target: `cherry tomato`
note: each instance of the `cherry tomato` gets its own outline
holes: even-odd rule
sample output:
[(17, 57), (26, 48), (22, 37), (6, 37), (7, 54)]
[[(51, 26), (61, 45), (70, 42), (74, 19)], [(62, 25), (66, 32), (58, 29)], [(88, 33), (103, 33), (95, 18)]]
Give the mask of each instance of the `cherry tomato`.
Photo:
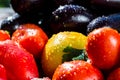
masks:
[(119, 50), (120, 38), (119, 33), (115, 30), (109, 27), (102, 27), (104, 28), (100, 28), (93, 31), (89, 34), (88, 33), (88, 38), (86, 48), (87, 53), (89, 58), (93, 64), (94, 65), (103, 70), (108, 70), (110, 69), (117, 64), (118, 60)]
[(52, 80), (103, 80), (103, 76), (100, 70), (95, 67), (89, 63), (85, 61), (79, 60), (73, 60), (75, 61), (65, 62), (57, 67), (57, 68), (54, 73)]

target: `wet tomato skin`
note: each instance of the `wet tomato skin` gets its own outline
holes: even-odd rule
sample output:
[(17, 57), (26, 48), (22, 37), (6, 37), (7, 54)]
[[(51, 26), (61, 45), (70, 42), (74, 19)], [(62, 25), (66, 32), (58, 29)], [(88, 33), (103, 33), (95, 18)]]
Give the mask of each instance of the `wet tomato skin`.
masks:
[(57, 68), (54, 73), (52, 80), (104, 80), (103, 76), (100, 70), (95, 67), (89, 63), (85, 61), (81, 60), (73, 60), (75, 61), (65, 62), (57, 67)]
[(95, 30), (88, 35), (88, 40), (86, 41), (88, 41), (86, 46), (86, 50), (89, 58), (91, 60), (92, 64), (96, 66), (100, 69), (104, 70), (108, 70), (112, 68), (116, 65), (118, 61), (119, 51), (120, 37), (117, 31), (111, 28), (107, 27), (102, 27), (104, 28), (99, 28)]
[(0, 65), (0, 80), (7, 80), (6, 70), (4, 66), (1, 64)]

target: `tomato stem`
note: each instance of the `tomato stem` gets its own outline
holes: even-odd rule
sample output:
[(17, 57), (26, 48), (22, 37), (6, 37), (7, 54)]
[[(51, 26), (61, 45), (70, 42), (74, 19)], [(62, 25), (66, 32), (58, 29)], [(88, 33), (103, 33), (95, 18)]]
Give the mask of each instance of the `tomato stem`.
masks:
[(64, 48), (63, 52), (65, 52), (67, 53), (63, 55), (62, 62), (76, 60), (82, 60), (87, 61), (88, 59), (87, 55), (86, 54), (85, 55), (86, 51), (85, 49), (78, 49), (68, 46), (65, 48)]

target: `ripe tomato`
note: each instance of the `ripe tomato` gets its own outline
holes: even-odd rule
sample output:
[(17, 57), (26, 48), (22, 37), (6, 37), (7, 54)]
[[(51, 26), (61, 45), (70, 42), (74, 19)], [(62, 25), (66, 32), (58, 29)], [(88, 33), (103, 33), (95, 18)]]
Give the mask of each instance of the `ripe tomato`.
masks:
[(20, 25), (20, 26), (13, 34), (11, 39), (14, 41), (18, 42), (21, 46), (22, 44), (23, 49), (24, 48), (29, 52), (34, 55), (35, 58), (39, 58), (39, 56), (41, 56), (42, 51), (48, 39), (48, 37), (46, 33), (42, 30), (43, 29), (38, 26), (34, 24), (28, 23), (26, 24)]
[(103, 80), (103, 76), (99, 69), (98, 69), (89, 63), (85, 61), (79, 60), (73, 60), (75, 61), (65, 62), (62, 64), (58, 66), (54, 73), (52, 80)]
[(0, 31), (0, 41), (8, 40), (9, 39), (10, 41), (10, 35), (7, 31), (1, 30)]
[(4, 66), (1, 64), (0, 65), (0, 80), (7, 80), (6, 70)]
[[(34, 59), (33, 55), (26, 51), (25, 49), (15, 42), (11, 40), (7, 40), (5, 41), (0, 41), (0, 65), (1, 63), (4, 67), (6, 71), (7, 79), (8, 80), (31, 80), (33, 78), (38, 78), (39, 76), (38, 68)], [(1, 71), (1, 67), (0, 70), (0, 80), (1, 80), (2, 76), (4, 77), (5, 76), (5, 72), (3, 71), (4, 69)]]
[(94, 65), (101, 69), (106, 70), (106, 69), (108, 70), (112, 68), (114, 66), (115, 66), (118, 60), (119, 50), (120, 41), (120, 37), (117, 31), (111, 28), (107, 27), (102, 27), (104, 28), (100, 28), (95, 30), (89, 34), (88, 33), (88, 38), (86, 48), (87, 53), (89, 58)]

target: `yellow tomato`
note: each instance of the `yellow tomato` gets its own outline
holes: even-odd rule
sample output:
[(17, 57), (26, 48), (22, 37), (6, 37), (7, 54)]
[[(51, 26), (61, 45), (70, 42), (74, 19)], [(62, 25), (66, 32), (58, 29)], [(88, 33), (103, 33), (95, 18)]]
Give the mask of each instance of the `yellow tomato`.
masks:
[(64, 54), (65, 54), (67, 53), (63, 52), (64, 48), (66, 48), (68, 46), (78, 49), (85, 49), (86, 42), (87, 40), (87, 36), (84, 35), (80, 33), (71, 31), (72, 32), (68, 31), (63, 31), (65, 32), (60, 32), (56, 34), (55, 34), (50, 38), (45, 46), (41, 59), (42, 63), (42, 67), (44, 72), (46, 76), (52, 77), (53, 74), (55, 70), (58, 66), (59, 65), (62, 63), (62, 59)]

